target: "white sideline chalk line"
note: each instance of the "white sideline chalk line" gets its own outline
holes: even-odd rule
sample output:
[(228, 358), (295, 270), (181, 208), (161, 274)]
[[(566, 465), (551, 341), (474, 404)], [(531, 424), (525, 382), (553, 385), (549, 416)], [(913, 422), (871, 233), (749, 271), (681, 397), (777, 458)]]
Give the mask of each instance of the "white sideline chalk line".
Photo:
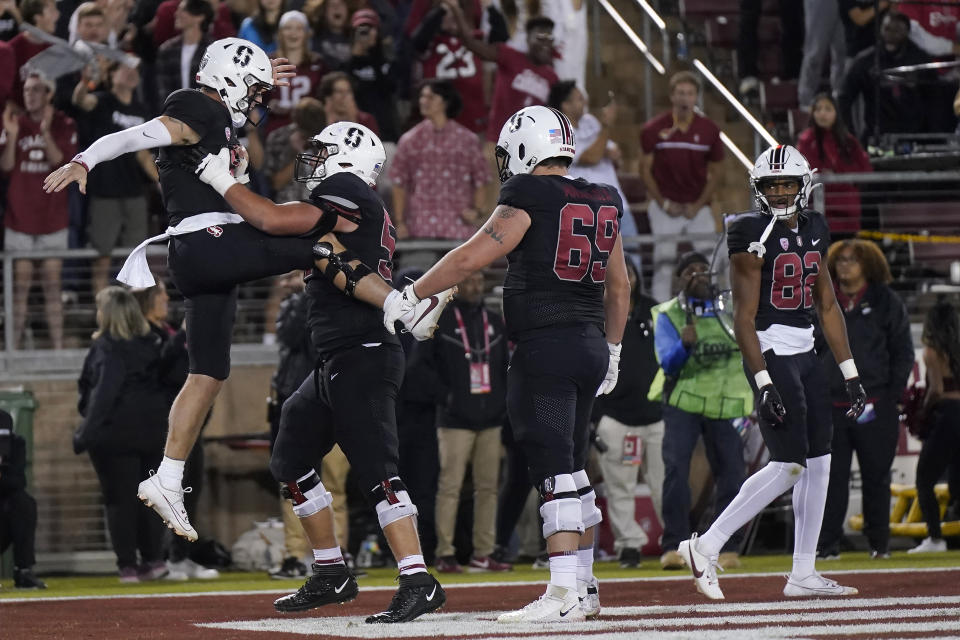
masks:
[[(83, 600), (193, 597), (211, 596), (266, 595), (291, 593), (293, 589), (240, 590), (180, 592), (153, 594), (131, 594), (60, 596), (20, 598), (0, 598), (0, 606), (6, 603), (47, 602)], [(820, 571), (821, 575), (838, 575), (953, 572), (960, 572), (960, 566), (952, 567), (897, 568), (881, 569)], [(497, 581), (470, 583), (461, 583), (442, 585), (445, 590), (465, 588), (499, 588), (513, 586), (526, 586), (545, 585), (548, 580), (549, 573), (544, 571), (544, 580), (530, 581)], [(609, 578), (600, 580), (600, 584), (657, 582), (662, 581), (692, 581), (691, 573), (684, 571), (672, 576), (635, 577), (627, 578)], [(786, 577), (786, 572), (756, 572), (724, 575), (723, 581), (745, 578)], [(360, 588), (361, 592), (396, 591), (396, 586), (364, 586), (361, 581)], [(292, 587), (297, 581), (290, 581)]]

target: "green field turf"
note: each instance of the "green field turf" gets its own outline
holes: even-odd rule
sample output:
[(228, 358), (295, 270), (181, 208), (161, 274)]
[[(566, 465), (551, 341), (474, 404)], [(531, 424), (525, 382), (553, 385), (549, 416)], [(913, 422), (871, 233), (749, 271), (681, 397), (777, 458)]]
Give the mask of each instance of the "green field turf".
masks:
[[(301, 585), (301, 580), (272, 580), (264, 573), (229, 572), (212, 581), (163, 582), (120, 584), (116, 575), (92, 575), (44, 576), (49, 588), (43, 591), (22, 591), (14, 589), (11, 578), (0, 580), (0, 602), (5, 598), (75, 596), (95, 596), (230, 591), (293, 591)], [(890, 560), (871, 560), (866, 552), (846, 552), (839, 560), (818, 562), (818, 570), (824, 573), (846, 570), (919, 569), (960, 567), (960, 550), (936, 554), (909, 555), (905, 552), (894, 552)], [(518, 565), (513, 571), (502, 573), (490, 573), (447, 575), (442, 576), (443, 584), (520, 581), (548, 581), (549, 572), (545, 570), (532, 570), (529, 565)], [(685, 571), (662, 571), (657, 558), (645, 558), (640, 569), (622, 570), (615, 562), (595, 563), (595, 574), (599, 579), (684, 577)], [(791, 558), (785, 555), (743, 556), (741, 568), (725, 572), (729, 574), (748, 573), (787, 574), (791, 565)], [(368, 575), (359, 579), (360, 586), (390, 586), (395, 584), (396, 569), (371, 569)]]

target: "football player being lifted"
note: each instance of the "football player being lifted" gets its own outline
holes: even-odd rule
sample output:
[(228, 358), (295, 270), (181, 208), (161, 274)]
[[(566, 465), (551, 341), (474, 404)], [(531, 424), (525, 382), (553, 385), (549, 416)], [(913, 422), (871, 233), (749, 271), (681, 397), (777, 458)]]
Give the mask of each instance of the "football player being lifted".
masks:
[[(446, 593), (426, 570), (417, 532), (416, 508), (398, 474), (397, 398), (404, 373), (404, 355), (397, 338), (384, 327), (380, 310), (349, 295), (374, 277), (388, 295), (401, 296), (389, 286), (396, 233), (381, 199), (372, 188), (385, 162), (385, 149), (377, 136), (366, 127), (349, 121), (331, 124), (309, 141), (307, 150), (297, 155), (294, 178), (311, 188), (309, 200), (278, 205), (240, 186), (231, 174), (227, 154), (205, 156), (196, 170), (201, 180), (223, 195), (230, 206), (253, 226), (272, 233), (303, 234), (320, 225), (333, 230), (345, 249), (337, 253), (323, 242), (317, 244), (318, 265), (307, 278), (308, 326), (319, 366), (283, 405), (278, 435), (271, 459), (271, 470), (298, 515), (314, 551), (313, 573), (298, 591), (275, 601), (277, 611), (292, 612), (352, 600), (358, 594), (357, 582), (344, 563), (334, 529), (330, 495), (313, 465), (338, 444), (359, 476), (359, 482), (376, 513), (398, 565), (400, 586), (387, 610), (367, 618), (368, 623), (403, 623), (442, 606)], [(451, 288), (424, 302), (406, 324), (419, 340), (431, 335), (441, 310), (452, 297)]]
[(718, 553), (731, 535), (787, 490), (792, 488), (795, 529), (793, 566), (782, 593), (790, 598), (854, 595), (858, 591), (821, 576), (815, 569), (815, 556), (827, 492), (831, 456), (832, 422), (826, 378), (813, 348), (815, 312), (827, 342), (845, 378), (851, 407), (847, 415), (855, 419), (863, 411), (866, 397), (848, 343), (845, 324), (828, 270), (821, 267), (830, 239), (823, 214), (806, 208), (812, 185), (812, 173), (805, 158), (794, 147), (782, 145), (765, 150), (757, 159), (749, 180), (760, 209), (737, 217), (729, 227), (728, 239), (734, 307), (734, 328), (748, 379), (756, 392), (761, 434), (771, 456), (768, 464), (745, 481), (739, 492), (704, 535), (681, 542), (678, 551), (692, 571), (698, 591), (712, 599), (724, 598), (715, 573)]
[(597, 583), (592, 573), (594, 530), (602, 518), (585, 470), (589, 439), (588, 424), (595, 395), (612, 390), (616, 384), (621, 341), (628, 311), (630, 289), (619, 230), (623, 202), (615, 188), (568, 177), (567, 170), (576, 150), (572, 126), (561, 112), (540, 105), (521, 109), (502, 126), (496, 150), (502, 185), (498, 203), (491, 217), (472, 238), (443, 257), (434, 267), (383, 307), (387, 328), (422, 299), (439, 293), (502, 256), (508, 259), (503, 301), (507, 332), (516, 345), (508, 373), (507, 407), (515, 438), (530, 462), (530, 481), (540, 490), (542, 527), (550, 558), (550, 581), (543, 596), (521, 609), (500, 615), (499, 622), (577, 621), (600, 613)]
[[(194, 175), (198, 155), (222, 152), (230, 159), (230, 171), (240, 183), (248, 180), (246, 151), (240, 144), (237, 129), (248, 123), (259, 125), (267, 111), (261, 100), (275, 86), (283, 86), (295, 72), (285, 59), (270, 60), (260, 48), (244, 39), (228, 38), (213, 42), (206, 48), (197, 77), (198, 88), (177, 90), (166, 98), (161, 116), (139, 125), (100, 138), (45, 179), (45, 191), (60, 191), (75, 181), (84, 192), (88, 171), (125, 153), (159, 147), (158, 165), (160, 185), (169, 225), (165, 233), (142, 242), (131, 254), (117, 278), (130, 286), (149, 287), (155, 283), (145, 258), (148, 243), (169, 239), (168, 262), (174, 283), (185, 298), (189, 376), (171, 408), (164, 458), (156, 474), (142, 481), (137, 492), (177, 534), (194, 541), (198, 537), (184, 508), (182, 483), (184, 463), (197, 438), (203, 420), (229, 373), (231, 343), (239, 283), (312, 267), (315, 249), (332, 254), (343, 250), (332, 233), (339, 218), (333, 215), (317, 216), (311, 226), (252, 226), (232, 212), (220, 193)], [(354, 296), (379, 305), (392, 289), (373, 273), (352, 289)], [(346, 287), (348, 278), (337, 273), (338, 287)]]

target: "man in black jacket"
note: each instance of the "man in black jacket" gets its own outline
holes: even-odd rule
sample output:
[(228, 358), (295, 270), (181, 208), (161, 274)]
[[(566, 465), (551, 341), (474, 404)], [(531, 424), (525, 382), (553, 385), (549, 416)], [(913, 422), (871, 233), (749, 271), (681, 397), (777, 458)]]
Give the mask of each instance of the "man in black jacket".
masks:
[(621, 354), (621, 371), (617, 386), (610, 394), (598, 397), (594, 413), (598, 416), (597, 437), (605, 446), (599, 460), (607, 495), (607, 511), (614, 537), (614, 549), (618, 553), (621, 567), (636, 568), (641, 560), (639, 550), (647, 541), (647, 535), (636, 520), (635, 511), (636, 505), (637, 465), (641, 465), (645, 481), (649, 487), (657, 517), (661, 518), (661, 504), (664, 473), (662, 450), (664, 427), (660, 402), (648, 400), (647, 393), (659, 367), (655, 352), (651, 310), (658, 302), (639, 291), (635, 266), (627, 261), (632, 293), (630, 313), (626, 324)]
[(441, 573), (460, 573), (462, 569), (456, 558), (453, 543), (455, 525), (462, 485), (467, 466), (471, 464), (474, 493), (473, 555), (467, 568), (471, 571), (498, 571), (511, 569), (511, 565), (489, 558), (494, 549), (494, 540), (501, 441), (500, 432), (506, 412), (506, 373), (508, 354), (503, 322), (499, 315), (483, 307), (484, 277), (482, 272), (475, 272), (460, 284), (457, 298), (441, 317), (433, 340), (415, 346), (411, 367), (417, 372), (420, 383), (434, 390), (438, 403), (438, 438), (440, 465), (435, 511), (437, 542), (435, 568)]
[(852, 454), (856, 450), (862, 481), (864, 528), (874, 558), (888, 558), (890, 493), (890, 472), (899, 439), (899, 419), (896, 404), (902, 394), (915, 359), (908, 314), (904, 303), (888, 285), (892, 278), (884, 255), (873, 242), (857, 239), (836, 242), (829, 249), (827, 263), (845, 319), (848, 338), (853, 356), (858, 363), (863, 385), (867, 392), (868, 402), (862, 415), (854, 421), (845, 416), (849, 406), (843, 379), (830, 350), (823, 348), (823, 335), (818, 335), (818, 351), (828, 373), (833, 412), (832, 462), (824, 516), (818, 544), (818, 555), (822, 558), (838, 557), (849, 496), (849, 483)]
[(37, 519), (37, 508), (35, 499), (26, 491), (26, 442), (22, 437), (13, 433), (11, 415), (5, 411), (0, 410), (0, 554), (12, 544), (14, 557), (14, 584), (17, 589), (46, 589), (46, 584), (34, 575), (32, 568), (35, 563), (35, 534)]

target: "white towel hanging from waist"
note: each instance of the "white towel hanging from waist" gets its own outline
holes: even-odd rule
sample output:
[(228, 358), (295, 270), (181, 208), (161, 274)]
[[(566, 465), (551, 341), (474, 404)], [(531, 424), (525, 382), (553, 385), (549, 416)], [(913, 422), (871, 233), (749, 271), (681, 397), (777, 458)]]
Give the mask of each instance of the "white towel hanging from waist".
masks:
[(181, 235), (201, 230), (217, 225), (240, 223), (244, 221), (242, 217), (233, 213), (219, 212), (208, 212), (190, 216), (181, 221), (178, 225), (169, 227), (161, 234), (147, 239), (141, 243), (130, 253), (117, 277), (119, 281), (132, 287), (141, 288), (155, 286), (155, 281), (146, 259), (146, 249), (148, 245), (177, 235)]

